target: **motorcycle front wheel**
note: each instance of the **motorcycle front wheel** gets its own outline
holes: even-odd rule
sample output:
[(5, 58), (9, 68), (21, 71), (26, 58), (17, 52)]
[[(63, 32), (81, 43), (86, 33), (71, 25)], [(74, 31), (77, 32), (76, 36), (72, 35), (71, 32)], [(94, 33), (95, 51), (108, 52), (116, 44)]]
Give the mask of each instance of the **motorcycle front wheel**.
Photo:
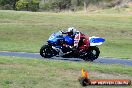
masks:
[(55, 56), (56, 52), (55, 50), (51, 48), (47, 45), (43, 45), (40, 50), (40, 55), (45, 58), (51, 58), (51, 57)]

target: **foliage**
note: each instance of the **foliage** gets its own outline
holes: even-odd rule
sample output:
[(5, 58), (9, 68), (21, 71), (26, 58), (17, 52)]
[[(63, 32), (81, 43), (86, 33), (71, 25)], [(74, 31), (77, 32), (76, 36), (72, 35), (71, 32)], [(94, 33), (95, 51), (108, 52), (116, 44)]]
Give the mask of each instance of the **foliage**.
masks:
[(5, 6), (3, 5), (10, 4), (11, 4), (10, 0), (0, 0), (0, 5)]
[(50, 10), (48, 9), (57, 10), (61, 11), (63, 9), (68, 9), (70, 6), (71, 5), (70, 0), (53, 0), (49, 1), (43, 4), (42, 7), (39, 8), (43, 8), (45, 10)]
[(32, 0), (30, 3), (29, 1), (28, 8), (31, 12), (32, 11), (38, 11), (39, 7), (39, 0)]
[(51, 4), (52, 3), (43, 3), (45, 4), (40, 4), (40, 9), (48, 11), (54, 8), (53, 7)]
[(26, 9), (26, 8), (28, 4), (29, 3), (25, 0), (19, 0), (16, 4), (16, 9), (19, 10)]
[[(124, 1), (126, 0), (0, 0), (0, 6), (5, 6), (6, 9), (9, 9), (6, 7), (12, 7), (15, 11), (15, 9), (20, 10), (36, 11), (40, 10), (39, 9), (39, 8), (43, 10), (59, 10), (59, 11), (63, 10), (70, 9), (74, 11), (75, 10), (79, 7), (80, 9), (80, 7), (84, 7), (86, 10), (90, 4), (92, 4), (97, 7), (109, 7), (113, 7), (120, 3), (125, 3), (127, 1), (131, 1), (129, 0)], [(105, 5), (107, 5), (108, 6), (104, 6), (104, 4), (104, 3), (108, 3), (106, 4)]]
[(22, 10), (33, 11), (37, 11), (39, 8), (39, 4), (38, 0), (30, 0), (32, 1), (26, 0), (19, 0), (16, 4), (16, 9), (18, 10)]
[(9, 4), (7, 4), (3, 6), (2, 9), (7, 10), (12, 10), (13, 9), (11, 5)]
[(0, 5), (5, 7), (7, 10), (8, 8), (11, 9), (11, 6), (14, 10), (15, 8), (16, 2), (19, 0), (0, 0)]

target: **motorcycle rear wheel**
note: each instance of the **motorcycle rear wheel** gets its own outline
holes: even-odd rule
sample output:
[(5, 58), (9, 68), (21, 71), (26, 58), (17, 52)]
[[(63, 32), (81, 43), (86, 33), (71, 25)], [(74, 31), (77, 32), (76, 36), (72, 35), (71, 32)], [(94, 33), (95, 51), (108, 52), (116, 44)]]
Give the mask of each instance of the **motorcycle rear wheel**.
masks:
[(85, 56), (84, 54), (83, 60), (88, 61), (93, 61), (99, 57), (100, 51), (98, 47), (94, 46), (93, 46), (92, 47), (91, 46), (86, 54)]

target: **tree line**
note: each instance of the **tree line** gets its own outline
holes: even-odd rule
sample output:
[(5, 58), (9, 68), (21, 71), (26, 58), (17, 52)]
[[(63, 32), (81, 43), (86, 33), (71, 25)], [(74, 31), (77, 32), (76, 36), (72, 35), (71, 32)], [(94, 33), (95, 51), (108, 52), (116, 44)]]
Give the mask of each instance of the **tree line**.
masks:
[(132, 1), (130, 0), (0, 0), (0, 9), (13, 10), (17, 10), (32, 11), (58, 11), (69, 10), (73, 11), (85, 9), (83, 10), (87, 11), (87, 9), (91, 4), (98, 7), (103, 7), (108, 8), (113, 7), (117, 5), (119, 5), (127, 1)]

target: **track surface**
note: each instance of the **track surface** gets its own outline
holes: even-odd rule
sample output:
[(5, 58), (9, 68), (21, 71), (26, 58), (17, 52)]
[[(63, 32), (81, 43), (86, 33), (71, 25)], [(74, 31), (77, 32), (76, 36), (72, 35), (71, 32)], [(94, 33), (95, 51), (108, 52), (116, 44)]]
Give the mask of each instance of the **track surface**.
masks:
[[(99, 58), (93, 62), (97, 63), (108, 64), (119, 64), (132, 66), (132, 60), (123, 59), (109, 58), (100, 58), (102, 57)], [(33, 53), (19, 52), (0, 52), (0, 56), (10, 56), (23, 57), (36, 58), (44, 59), (38, 54), (40, 53)], [(74, 58), (64, 58), (58, 57), (49, 58), (52, 60), (62, 60), (75, 61), (84, 61), (82, 59)]]

